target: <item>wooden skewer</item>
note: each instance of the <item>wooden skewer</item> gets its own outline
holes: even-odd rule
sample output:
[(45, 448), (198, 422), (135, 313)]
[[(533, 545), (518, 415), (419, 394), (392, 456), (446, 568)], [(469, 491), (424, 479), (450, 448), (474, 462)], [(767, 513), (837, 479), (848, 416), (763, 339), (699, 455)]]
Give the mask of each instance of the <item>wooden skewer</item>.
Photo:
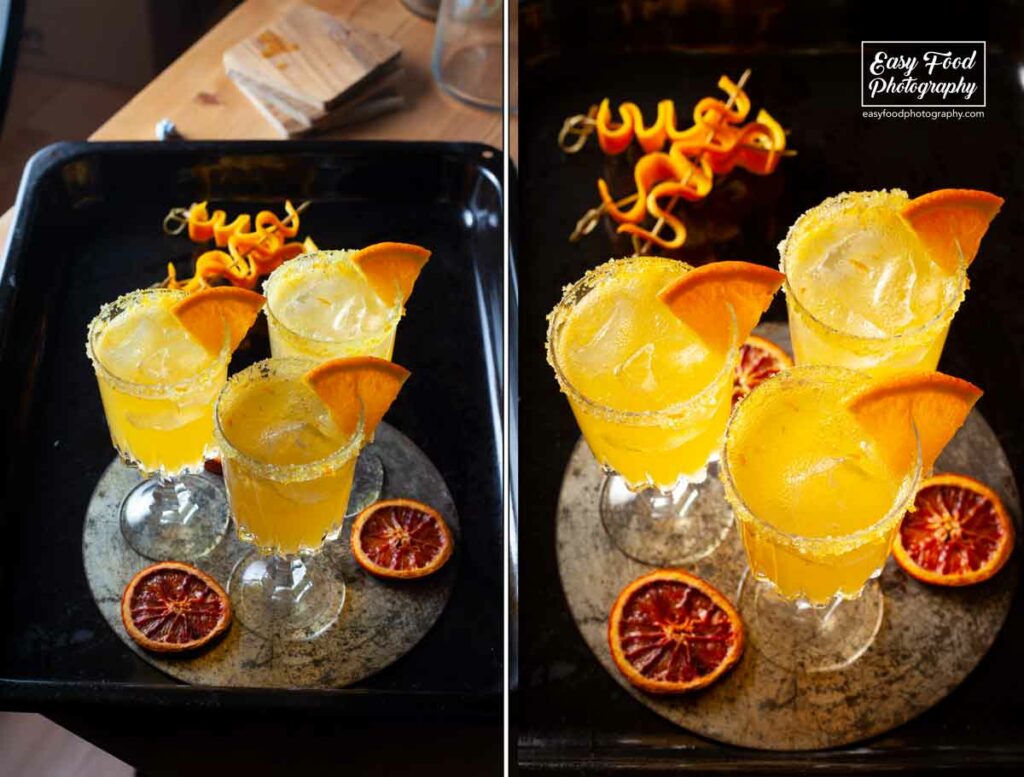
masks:
[[(573, 231), (569, 237), (569, 242), (574, 242), (593, 231), (603, 214), (607, 211), (608, 206), (603, 203), (586, 212), (578, 221)], [(639, 196), (638, 192), (623, 198), (615, 202), (615, 206), (620, 208), (631, 204), (637, 200)]]
[[(736, 96), (744, 87), (751, 74), (752, 70), (748, 68), (742, 74), (736, 83), (736, 90), (730, 96), (726, 104), (727, 109), (733, 107)], [(651, 231), (652, 235), (657, 236), (664, 225), (664, 217), (659, 217)], [(641, 248), (638, 253), (642, 255), (647, 253), (652, 244), (652, 239), (648, 238)], [(666, 212), (671, 212), (678, 205), (679, 196), (674, 196), (670, 201)], [(714, 139), (715, 131), (716, 130), (712, 129), (705, 140), (705, 145)], [(687, 183), (692, 174), (692, 168), (681, 182), (683, 184)], [(704, 154), (702, 154), (700, 159), (704, 159)]]

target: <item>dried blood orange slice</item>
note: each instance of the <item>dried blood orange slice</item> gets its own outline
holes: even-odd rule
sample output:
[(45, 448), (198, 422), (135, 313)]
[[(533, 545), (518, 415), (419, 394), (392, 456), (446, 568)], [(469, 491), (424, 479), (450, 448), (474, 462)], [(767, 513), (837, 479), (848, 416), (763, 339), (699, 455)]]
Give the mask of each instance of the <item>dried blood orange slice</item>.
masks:
[(397, 285), (404, 303), (410, 297), (416, 280), (431, 255), (429, 250), (416, 245), (391, 242), (386, 242), (369, 246), (356, 252), (352, 257), (353, 263), (359, 266), (379, 296), (385, 300), (391, 300)]
[(208, 472), (218, 475), (223, 475), (222, 459), (219, 457), (212, 457), (204, 461), (204, 469)]
[(362, 567), (373, 574), (390, 578), (409, 579), (423, 577), (440, 569), (452, 555), (453, 541), (451, 531), (439, 513), (431, 507), (413, 500), (393, 499), (378, 502), (364, 509), (355, 519), (351, 532), (351, 544), (354, 556)]
[(739, 341), (745, 341), (785, 279), (783, 274), (772, 268), (740, 261), (721, 261), (708, 264), (690, 271), (658, 293), (659, 299), (670, 307), (675, 315), (684, 322), (707, 342), (714, 343), (720, 340), (720, 335), (730, 304), (735, 314)]
[(1002, 198), (988, 192), (962, 189), (942, 189), (918, 197), (908, 202), (901, 213), (926, 246), (933, 259), (949, 273), (956, 273), (962, 263), (968, 267), (978, 252), (981, 241), (1004, 202)]
[(742, 654), (745, 640), (742, 622), (735, 608), (719, 591), (702, 579), (681, 570), (662, 569), (637, 578), (620, 593), (613, 606), (608, 626), (608, 637), (611, 654), (616, 666), (633, 685), (649, 692), (662, 694), (681, 693), (705, 687), (716, 680), (737, 663)]
[(741, 347), (738, 361), (736, 366), (732, 401), (734, 405), (761, 383), (780, 372), (793, 366), (793, 361), (783, 349), (769, 340), (752, 334)]
[(224, 633), (230, 625), (232, 613), (229, 597), (214, 579), (190, 565), (173, 561), (165, 561), (149, 566), (135, 575), (124, 590), (121, 603), (122, 619), (126, 630), (133, 640), (146, 650), (162, 653), (170, 653), (190, 651), (207, 645)]
[(949, 473), (932, 477), (922, 482), (915, 499), (915, 510), (905, 516), (893, 544), (893, 554), (900, 566), (912, 576), (923, 582), (947, 586), (964, 586), (987, 580), (1000, 570), (1009, 557), (1014, 545), (1014, 530), (1012, 521), (998, 496), (987, 486), (968, 476)]
[(245, 337), (266, 301), (265, 297), (253, 291), (230, 286), (203, 288), (191, 294), (172, 306), (171, 311), (188, 331), (211, 353), (220, 353), (223, 343), (225, 325), (230, 333), (230, 351), (234, 351)]

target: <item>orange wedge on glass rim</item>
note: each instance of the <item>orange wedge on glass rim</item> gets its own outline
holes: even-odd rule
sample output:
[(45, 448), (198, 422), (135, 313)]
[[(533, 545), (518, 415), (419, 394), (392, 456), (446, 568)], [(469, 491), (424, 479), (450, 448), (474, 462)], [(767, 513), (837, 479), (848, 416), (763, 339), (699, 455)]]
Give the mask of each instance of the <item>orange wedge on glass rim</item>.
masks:
[(970, 382), (937, 372), (899, 375), (877, 381), (848, 400), (848, 407), (863, 427), (882, 445), (883, 455), (898, 469), (913, 458), (913, 450), (916, 445), (913, 432), (915, 426), (920, 444), (922, 475), (930, 473), (938, 456), (963, 424), (972, 408), (983, 392)]
[(231, 286), (203, 288), (191, 294), (171, 307), (171, 312), (208, 352), (215, 354), (220, 353), (223, 343), (225, 325), (229, 328), (230, 351), (234, 351), (245, 337), (266, 301), (265, 297), (253, 291)]
[(923, 241), (933, 259), (950, 274), (956, 273), (961, 266), (969, 266), (977, 254), (981, 241), (1004, 202), (1002, 198), (988, 192), (964, 189), (942, 189), (923, 195), (912, 200), (903, 208), (901, 214)]
[(361, 356), (329, 360), (312, 369), (304, 375), (303, 380), (319, 397), (329, 409), (336, 423), (345, 430), (354, 429), (357, 424), (361, 405), (364, 419), (363, 436), (370, 439), (381, 420), (394, 401), (410, 373), (404, 368), (390, 361), (370, 356)]
[(385, 242), (372, 245), (356, 252), (350, 259), (361, 269), (376, 292), (384, 300), (392, 299), (396, 285), (402, 295), (402, 302), (407, 301), (411, 295), (416, 280), (431, 255), (429, 250), (416, 245), (392, 242)]
[(785, 276), (776, 270), (764, 266), (738, 261), (723, 261), (709, 264), (692, 270), (659, 292), (659, 299), (671, 308), (672, 312), (708, 343), (719, 342), (730, 304), (735, 314), (739, 343), (745, 341), (783, 283)]

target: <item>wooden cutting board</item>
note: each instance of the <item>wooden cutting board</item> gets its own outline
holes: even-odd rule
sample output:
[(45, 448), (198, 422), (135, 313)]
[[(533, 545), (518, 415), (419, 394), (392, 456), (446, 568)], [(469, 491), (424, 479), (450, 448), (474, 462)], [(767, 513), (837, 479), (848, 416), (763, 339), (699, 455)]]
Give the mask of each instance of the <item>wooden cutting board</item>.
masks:
[(310, 124), (321, 120), (334, 108), (356, 94), (371, 88), (374, 81), (394, 71), (401, 53), (400, 47), (390, 39), (371, 31), (350, 26), (340, 19), (307, 5), (298, 5), (259, 32), (227, 50), (222, 58), (227, 74), (239, 83), (243, 79), (250, 88), (253, 83), (304, 116)]

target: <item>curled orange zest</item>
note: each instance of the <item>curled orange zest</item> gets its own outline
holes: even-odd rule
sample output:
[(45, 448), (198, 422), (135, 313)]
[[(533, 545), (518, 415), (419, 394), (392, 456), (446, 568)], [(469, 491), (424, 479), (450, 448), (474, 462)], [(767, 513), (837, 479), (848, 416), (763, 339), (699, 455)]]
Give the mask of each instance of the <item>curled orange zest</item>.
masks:
[[(697, 201), (710, 193), (716, 175), (725, 175), (738, 166), (760, 176), (774, 172), (786, 148), (786, 131), (766, 110), (759, 110), (755, 120), (745, 123), (752, 107), (748, 95), (728, 77), (722, 75), (717, 86), (729, 96), (731, 104), (712, 97), (702, 98), (693, 109), (693, 126), (680, 131), (675, 126), (675, 108), (670, 100), (659, 101), (657, 121), (650, 127), (645, 127), (640, 110), (633, 102), (623, 103), (619, 108), (621, 123), (612, 123), (609, 100), (602, 101), (596, 117), (596, 130), (602, 149), (609, 154), (621, 153), (636, 139), (646, 153), (637, 162), (634, 169), (635, 194), (619, 202), (613, 197), (606, 181), (600, 178), (597, 183), (604, 210), (620, 225), (618, 231), (636, 236), (668, 249), (678, 248), (685, 242), (686, 232), (682, 222), (670, 212), (676, 200)], [(649, 216), (661, 222), (657, 229), (649, 230), (640, 226)], [(662, 237), (657, 233), (661, 226), (668, 227), (670, 237)], [(661, 151), (667, 138), (670, 142), (668, 152)], [(666, 208), (661, 204), (667, 199), (671, 200)]]
[(226, 211), (218, 210), (209, 215), (206, 202), (194, 204), (189, 208), (187, 225), (189, 237), (195, 242), (206, 242), (212, 239), (217, 247), (202, 254), (196, 259), (196, 269), (192, 278), (178, 281), (173, 264), (169, 264), (166, 285), (173, 289), (183, 289), (190, 292), (212, 285), (216, 280), (223, 280), (235, 286), (248, 289), (254, 288), (259, 278), (270, 273), (284, 262), (317, 248), (310, 237), (302, 242), (287, 242), (299, 232), (299, 214), (290, 201), (286, 201), (284, 206), (287, 215), (283, 220), (270, 210), (259, 211), (254, 219), (248, 214), (241, 214), (228, 224)]
[(690, 166), (688, 173), (676, 180), (664, 180), (653, 185), (643, 200), (649, 215), (663, 222), (671, 231), (672, 237), (664, 238), (653, 231), (642, 228), (636, 223), (622, 223), (617, 230), (620, 233), (631, 234), (667, 249), (679, 248), (685, 243), (686, 231), (682, 223), (671, 211), (671, 205), (664, 209), (659, 202), (666, 199), (679, 198), (694, 201), (706, 197), (712, 188), (713, 174), (707, 159), (698, 159), (699, 167), (694, 166), (691, 161), (676, 151), (675, 155), (671, 150), (669, 156), (685, 160)]
[[(716, 98), (707, 97), (700, 100), (693, 110), (693, 126), (682, 130), (676, 128), (676, 108), (670, 99), (658, 102), (656, 121), (649, 127), (645, 126), (640, 108), (634, 102), (624, 102), (617, 108), (621, 121), (613, 121), (610, 101), (606, 98), (600, 103), (595, 120), (595, 128), (600, 146), (606, 154), (616, 155), (626, 150), (635, 137), (645, 154), (662, 150), (666, 141), (683, 143), (686, 150), (699, 153), (710, 148), (721, 149), (722, 144), (732, 145), (727, 136), (719, 137), (718, 130), (727, 131), (730, 125), (738, 125), (747, 119), (751, 105), (749, 96), (725, 75), (719, 79), (718, 86), (734, 101), (732, 106)], [(716, 133), (709, 138), (711, 129)]]
[(616, 155), (626, 150), (635, 137), (642, 148), (646, 153), (658, 151), (664, 146), (668, 133), (675, 123), (675, 108), (671, 100), (662, 100), (658, 104), (656, 121), (649, 127), (645, 126), (641, 110), (635, 103), (627, 102), (620, 105), (619, 112), (622, 121), (617, 123), (612, 122), (609, 99), (604, 99), (600, 105), (595, 119), (596, 129), (600, 146), (606, 154)]
[(626, 150), (632, 141), (633, 135), (633, 117), (631, 112), (626, 110), (624, 106), (620, 106), (619, 111), (621, 122), (613, 122), (609, 100), (607, 98), (601, 101), (595, 120), (599, 144), (605, 154), (616, 155)]

